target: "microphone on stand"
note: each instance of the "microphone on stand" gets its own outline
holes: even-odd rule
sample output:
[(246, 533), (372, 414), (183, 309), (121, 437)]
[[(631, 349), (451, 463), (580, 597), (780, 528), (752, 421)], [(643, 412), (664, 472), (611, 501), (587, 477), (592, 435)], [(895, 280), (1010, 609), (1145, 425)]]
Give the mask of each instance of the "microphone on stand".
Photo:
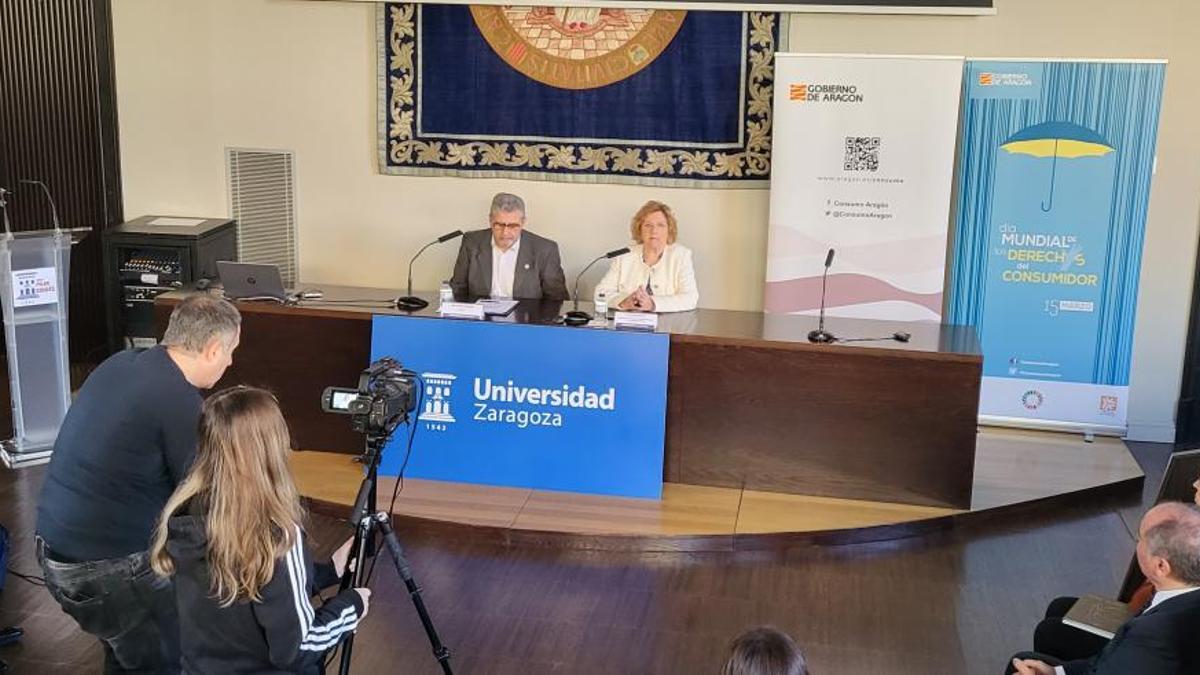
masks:
[(836, 341), (837, 339), (834, 335), (826, 331), (824, 327), (825, 315), (826, 289), (826, 283), (828, 272), (833, 260), (835, 251), (832, 247), (828, 251), (824, 266), (824, 270), (822, 280), (822, 289), (819, 316), (819, 324), (817, 329), (810, 332), (807, 337), (810, 342), (819, 343), (831, 343)]
[(51, 208), (53, 225), (56, 231), (60, 230), (61, 228), (56, 206), (48, 187), (43, 181), (30, 179), (19, 179), (21, 183), (40, 186)]
[(592, 315), (584, 311), (579, 310), (579, 282), (583, 275), (597, 262), (603, 259), (611, 259), (625, 254), (630, 252), (629, 247), (623, 247), (598, 256), (590, 262), (589, 262), (577, 276), (574, 284), (573, 301), (574, 299), (573, 310), (568, 312), (564, 316), (564, 324), (570, 326), (582, 326), (588, 324), (592, 319)]
[(11, 192), (4, 187), (0, 187), (0, 218), (2, 218), (4, 230), (6, 238), (11, 239), (12, 234), (7, 209), (6, 195), (11, 194)]
[(398, 309), (406, 311), (417, 311), (428, 306), (429, 302), (421, 298), (413, 296), (412, 269), (414, 261), (427, 249), (433, 245), (447, 242), (463, 235), (463, 230), (456, 230), (438, 237), (435, 241), (430, 242), (421, 248), (410, 260), (408, 267), (407, 286), (406, 295), (395, 299), (394, 303)]

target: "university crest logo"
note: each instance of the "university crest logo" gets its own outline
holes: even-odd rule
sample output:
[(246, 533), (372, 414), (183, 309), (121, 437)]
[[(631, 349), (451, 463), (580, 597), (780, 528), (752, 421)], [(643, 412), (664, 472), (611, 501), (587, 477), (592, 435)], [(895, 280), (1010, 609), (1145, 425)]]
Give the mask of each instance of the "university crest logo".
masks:
[(425, 397), (421, 412), (418, 416), (419, 420), (431, 422), (452, 423), (456, 421), (451, 411), (450, 405), (452, 388), (457, 376), (451, 374), (430, 372), (426, 372), (421, 375), (425, 382)]
[(493, 6), (475, 5), (470, 8), (475, 24), (493, 51), (514, 69), (543, 84), (566, 89), (592, 89), (624, 80), (648, 66), (666, 49), (678, 32), (687, 11), (583, 7)]

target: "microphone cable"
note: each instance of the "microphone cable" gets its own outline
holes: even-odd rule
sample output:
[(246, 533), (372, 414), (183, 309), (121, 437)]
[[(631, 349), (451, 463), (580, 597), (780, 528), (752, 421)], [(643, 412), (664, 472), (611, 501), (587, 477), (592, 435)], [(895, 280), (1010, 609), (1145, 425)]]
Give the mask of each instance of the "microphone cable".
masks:
[(380, 304), (394, 306), (394, 301), (391, 299), (381, 299), (377, 298), (371, 299), (330, 299), (312, 298), (306, 299), (302, 298), (298, 298), (297, 303), (316, 304), (350, 304), (354, 303), (369, 304)]

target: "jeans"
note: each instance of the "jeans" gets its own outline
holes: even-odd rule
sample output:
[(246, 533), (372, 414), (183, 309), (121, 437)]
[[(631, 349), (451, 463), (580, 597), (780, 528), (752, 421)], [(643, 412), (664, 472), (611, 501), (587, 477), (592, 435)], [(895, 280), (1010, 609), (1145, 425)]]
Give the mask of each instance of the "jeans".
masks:
[(37, 556), (45, 578), (47, 588), (66, 613), (76, 620), (82, 629), (100, 639), (105, 653), (104, 673), (180, 673), (179, 625), (172, 582), (155, 574), (149, 565), (147, 551), (119, 558), (80, 562), (60, 562), (40, 537), (36, 537)]

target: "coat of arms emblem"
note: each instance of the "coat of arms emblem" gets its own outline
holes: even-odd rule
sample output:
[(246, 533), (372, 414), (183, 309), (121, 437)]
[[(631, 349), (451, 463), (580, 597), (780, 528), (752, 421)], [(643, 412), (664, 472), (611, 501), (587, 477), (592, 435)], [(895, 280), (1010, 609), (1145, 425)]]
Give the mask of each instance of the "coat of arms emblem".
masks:
[(626, 79), (646, 67), (665, 50), (679, 30), (687, 11), (531, 6), (477, 6), (470, 7), (475, 23), (494, 52), (513, 68), (544, 84), (567, 89), (589, 89), (603, 86)]

